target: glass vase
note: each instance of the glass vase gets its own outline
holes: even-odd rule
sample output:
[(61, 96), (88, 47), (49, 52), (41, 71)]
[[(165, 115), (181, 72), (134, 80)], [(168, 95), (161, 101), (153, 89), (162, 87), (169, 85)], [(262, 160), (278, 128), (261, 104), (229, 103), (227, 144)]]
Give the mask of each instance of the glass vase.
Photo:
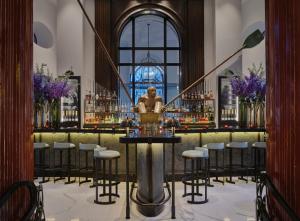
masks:
[(36, 128), (37, 129), (42, 127), (42, 108), (40, 104), (35, 104), (34, 107), (34, 128)]
[(251, 127), (256, 128), (258, 127), (259, 123), (258, 110), (259, 112), (259, 103), (254, 103), (252, 104), (253, 106), (253, 122), (251, 123)]
[(60, 102), (57, 100), (56, 100), (51, 103), (50, 111), (51, 119), (51, 127), (55, 129), (59, 129), (60, 127)]
[(265, 105), (264, 103), (260, 103), (258, 109), (258, 127), (261, 128), (265, 128)]
[(248, 117), (248, 106), (247, 102), (243, 101), (244, 100), (239, 100), (239, 120), (238, 124), (239, 122), (239, 127), (241, 128), (245, 128), (247, 127)]

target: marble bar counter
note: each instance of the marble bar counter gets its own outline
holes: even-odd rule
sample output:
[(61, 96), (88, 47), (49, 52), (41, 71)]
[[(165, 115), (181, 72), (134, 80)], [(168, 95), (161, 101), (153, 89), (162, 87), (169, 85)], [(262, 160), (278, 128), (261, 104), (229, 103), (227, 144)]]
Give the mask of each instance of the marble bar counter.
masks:
[[(250, 167), (254, 165), (253, 158), (253, 154), (251, 150), (251, 146), (253, 142), (261, 141), (265, 141), (265, 129), (261, 128), (251, 128), (247, 129), (233, 128), (218, 128), (214, 129), (180, 129), (176, 130), (176, 136), (181, 137), (181, 143), (175, 144), (175, 174), (179, 175), (183, 174), (183, 161), (181, 155), (183, 151), (190, 150), (208, 143), (224, 142), (225, 144), (234, 141), (245, 141), (249, 142), (249, 148), (245, 154), (244, 158), (245, 164)], [(76, 145), (77, 151), (79, 147), (79, 143), (94, 143), (112, 150), (116, 150), (120, 152), (121, 156), (119, 166), (119, 172), (124, 178), (125, 172), (125, 144), (119, 144), (120, 137), (125, 137), (125, 130), (121, 129), (61, 129), (57, 130), (45, 129), (40, 129), (38, 130), (34, 130), (34, 142), (47, 142), (50, 146), (50, 156), (46, 152), (46, 164), (50, 163), (50, 167), (54, 167), (54, 155), (53, 146), (54, 142), (70, 142)], [(167, 148), (169, 144), (165, 144), (165, 149), (166, 163), (165, 167), (168, 174), (171, 172), (171, 148)], [(136, 173), (136, 151), (131, 151), (129, 156), (130, 170), (131, 175)], [(233, 152), (233, 163), (240, 163), (240, 152)], [(229, 155), (226, 150), (225, 155), (225, 165), (228, 165), (229, 161)], [(78, 152), (72, 153), (72, 158), (76, 159), (78, 164)], [(88, 158), (89, 163), (93, 164), (93, 157), (91, 154)], [(81, 157), (82, 166), (85, 161), (85, 157)], [(211, 162), (214, 162), (214, 154), (211, 157)], [(219, 156), (220, 166), (223, 159)], [(129, 144), (134, 148), (137, 144)], [(56, 162), (58, 165), (58, 157), (56, 157)], [(52, 175), (50, 171), (49, 173), (50, 177)], [(39, 159), (37, 155), (35, 159)]]

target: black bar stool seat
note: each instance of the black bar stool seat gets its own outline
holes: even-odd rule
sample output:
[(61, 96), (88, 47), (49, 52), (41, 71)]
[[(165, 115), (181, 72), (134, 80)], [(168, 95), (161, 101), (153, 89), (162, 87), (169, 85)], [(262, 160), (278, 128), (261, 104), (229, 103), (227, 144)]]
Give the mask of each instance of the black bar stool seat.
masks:
[[(203, 204), (208, 202), (207, 194), (208, 180), (209, 179), (208, 172), (208, 148), (204, 148), (200, 147), (202, 148), (197, 148), (197, 150), (191, 150), (185, 151), (181, 154), (184, 160), (184, 175), (182, 179), (182, 181), (184, 184), (184, 192), (183, 197), (190, 196), (191, 196), (191, 200), (186, 201), (191, 204)], [(199, 201), (194, 199), (197, 196), (203, 196), (203, 194), (199, 192), (199, 186), (203, 186), (202, 181), (200, 184), (199, 180), (203, 180), (204, 182), (204, 186), (205, 190), (204, 195), (204, 200)], [(187, 173), (186, 163), (187, 165), (187, 160), (191, 160), (191, 171)], [(187, 186), (191, 186), (191, 192), (187, 192)], [(202, 160), (204, 160), (204, 167), (202, 167)], [(196, 187), (196, 192), (195, 190)]]
[[(36, 156), (34, 159), (35, 171), (39, 173), (40, 176), (41, 174), (42, 179), (43, 180), (38, 183), (45, 183), (49, 181), (50, 180), (49, 178), (45, 179), (46, 174), (46, 170), (50, 168), (50, 145), (46, 143), (42, 142), (38, 143), (34, 143), (34, 149), (35, 155), (38, 154), (39, 156), (39, 161), (37, 162)], [(46, 151), (48, 151), (48, 157), (49, 155), (48, 163), (47, 165), (45, 161), (46, 157)]]
[[(120, 158), (120, 154), (118, 151), (108, 150), (96, 150), (96, 148), (94, 152), (95, 166), (95, 178), (94, 183), (96, 191), (96, 198), (93, 202), (97, 204), (102, 204), (106, 205), (115, 203), (116, 201), (112, 199), (113, 195), (115, 197), (119, 197), (118, 190), (118, 185), (120, 184), (118, 174), (118, 159)], [(112, 164), (114, 160), (115, 162), (115, 174), (112, 173)], [(98, 192), (98, 186), (103, 187), (103, 191), (100, 195)], [(107, 201), (100, 201), (99, 198), (105, 197), (109, 197)], [(112, 191), (112, 187), (115, 186), (115, 190), (114, 194)], [(108, 175), (106, 169), (106, 165), (108, 162)], [(99, 172), (102, 172), (101, 177), (99, 176)], [(108, 186), (108, 194), (106, 189)], [(106, 182), (108, 179), (108, 185)]]

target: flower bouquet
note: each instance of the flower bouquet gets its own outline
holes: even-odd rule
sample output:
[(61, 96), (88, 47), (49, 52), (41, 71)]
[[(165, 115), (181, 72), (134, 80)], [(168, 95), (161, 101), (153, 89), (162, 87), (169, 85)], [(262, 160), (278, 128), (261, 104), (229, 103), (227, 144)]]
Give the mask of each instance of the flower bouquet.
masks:
[(239, 125), (242, 129), (248, 126), (248, 121), (250, 127), (264, 127), (264, 112), (266, 89), (266, 79), (262, 76), (263, 72), (262, 65), (257, 69), (254, 64), (253, 69), (249, 69), (250, 73), (249, 75), (242, 78), (240, 76), (236, 76), (231, 79), (232, 93), (238, 97), (239, 107)]

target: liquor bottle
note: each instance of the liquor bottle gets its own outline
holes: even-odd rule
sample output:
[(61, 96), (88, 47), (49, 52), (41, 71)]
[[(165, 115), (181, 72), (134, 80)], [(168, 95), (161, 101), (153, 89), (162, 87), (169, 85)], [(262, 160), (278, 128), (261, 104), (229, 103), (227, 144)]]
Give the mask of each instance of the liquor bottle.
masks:
[(224, 121), (225, 120), (224, 115), (225, 114), (224, 111), (225, 113), (224, 109), (222, 109), (221, 114), (221, 120)]
[(208, 99), (213, 99), (214, 98), (213, 91), (211, 89), (208, 96), (210, 98)]
[(118, 98), (117, 97), (116, 91), (114, 91), (112, 96), (112, 100), (113, 98), (114, 100)]
[(106, 99), (109, 100), (111, 100), (111, 95), (110, 91), (107, 90), (107, 95)]

